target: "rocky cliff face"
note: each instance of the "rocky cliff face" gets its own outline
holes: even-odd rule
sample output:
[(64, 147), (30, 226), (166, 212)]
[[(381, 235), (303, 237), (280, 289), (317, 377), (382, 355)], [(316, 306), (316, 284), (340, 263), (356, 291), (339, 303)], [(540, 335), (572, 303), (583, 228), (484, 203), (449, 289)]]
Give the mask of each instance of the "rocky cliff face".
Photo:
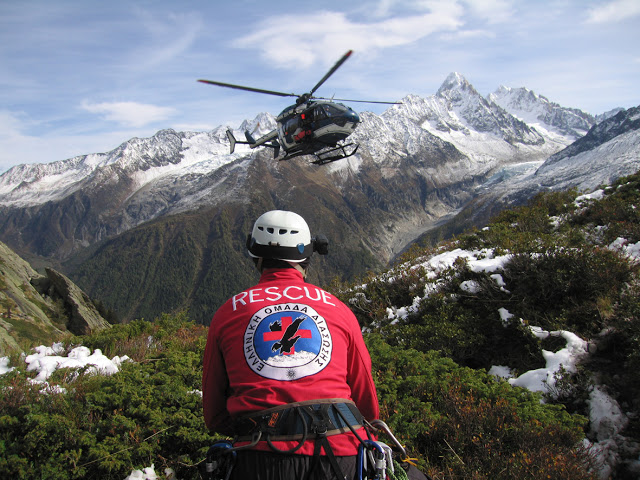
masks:
[(602, 185), (607, 185), (619, 178), (636, 172), (640, 167), (640, 107), (635, 107), (617, 113), (596, 124), (582, 137), (564, 149), (548, 158), (533, 174), (519, 178), (507, 185), (503, 185), (494, 192), (494, 196), (501, 195), (508, 202), (516, 198), (522, 199), (544, 190), (555, 190), (575, 187), (582, 191), (591, 191)]
[[(531, 197), (540, 192), (573, 188), (583, 192), (589, 192), (612, 183), (619, 178), (633, 174), (640, 170), (640, 106), (625, 110), (619, 110), (609, 115), (603, 115), (600, 122), (592, 126), (588, 132), (573, 143), (550, 157), (543, 163), (508, 165), (500, 169), (484, 184), (477, 189), (473, 201), (466, 206), (460, 217), (460, 226), (478, 225), (502, 209), (526, 203)], [(426, 243), (430, 237), (421, 238), (421, 243)]]
[(87, 296), (70, 280), (54, 270), (48, 268), (46, 276), (40, 275), (25, 261), (17, 255), (4, 244), (0, 242), (0, 355), (23, 350), (21, 342), (50, 342), (71, 333), (78, 335), (86, 334), (109, 327), (108, 323), (103, 319)]

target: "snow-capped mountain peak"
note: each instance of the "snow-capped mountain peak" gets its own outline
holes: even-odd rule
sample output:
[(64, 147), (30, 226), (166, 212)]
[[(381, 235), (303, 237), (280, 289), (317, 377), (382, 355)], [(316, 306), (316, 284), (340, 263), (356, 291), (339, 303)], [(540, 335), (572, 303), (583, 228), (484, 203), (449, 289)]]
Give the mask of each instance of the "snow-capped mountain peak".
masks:
[[(414, 95), (405, 96), (402, 105), (395, 105), (380, 116), (365, 115), (352, 140), (367, 148), (376, 163), (429, 150), (428, 145), (445, 142), (465, 156), (481, 171), (520, 159), (541, 161), (570, 144), (594, 120), (579, 110), (565, 109), (526, 89), (500, 88), (487, 98), (483, 97), (462, 74), (451, 72), (434, 95), (424, 98)], [(209, 133), (179, 132), (163, 129), (150, 138), (133, 138), (110, 152), (80, 156), (49, 164), (16, 166), (0, 176), (0, 203), (6, 206), (21, 206), (36, 205), (62, 198), (90, 185), (113, 184), (126, 177), (129, 194), (163, 178), (207, 174), (241, 157), (247, 156), (251, 149), (239, 143), (234, 154), (229, 153), (225, 127), (221, 126)], [(246, 120), (233, 132), (238, 139), (244, 139), (245, 130), (257, 138), (276, 128), (275, 118), (267, 113), (261, 113), (252, 120)], [(572, 126), (569, 131), (554, 125)], [(353, 166), (358, 162), (341, 162)], [(331, 168), (339, 170), (340, 164)]]
[(550, 101), (545, 97), (523, 87), (515, 88), (501, 86), (487, 97), (490, 101), (498, 105), (519, 119), (535, 128), (542, 133), (548, 133), (548, 135), (558, 135), (576, 140), (584, 135), (595, 122), (595, 118), (589, 114), (577, 109), (562, 107), (556, 103)]
[(481, 97), (474, 87), (470, 84), (464, 76), (456, 72), (452, 72), (447, 77), (437, 92), (435, 96), (452, 101), (458, 101), (464, 98), (473, 97)]
[(259, 114), (252, 120), (247, 120), (243, 121), (238, 129), (240, 135), (238, 138), (244, 138), (244, 132), (247, 131), (257, 137), (261, 136), (275, 129), (277, 124), (275, 118), (271, 114), (263, 112)]

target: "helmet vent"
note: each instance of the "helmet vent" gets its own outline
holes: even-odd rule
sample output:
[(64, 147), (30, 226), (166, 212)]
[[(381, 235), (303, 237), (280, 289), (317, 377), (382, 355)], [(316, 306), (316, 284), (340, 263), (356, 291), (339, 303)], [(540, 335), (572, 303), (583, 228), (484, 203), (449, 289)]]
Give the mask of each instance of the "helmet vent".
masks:
[(313, 244), (307, 224), (301, 216), (293, 212), (274, 210), (265, 213), (257, 219), (247, 242), (248, 253), (254, 258), (271, 258), (294, 262), (301, 262), (313, 254)]

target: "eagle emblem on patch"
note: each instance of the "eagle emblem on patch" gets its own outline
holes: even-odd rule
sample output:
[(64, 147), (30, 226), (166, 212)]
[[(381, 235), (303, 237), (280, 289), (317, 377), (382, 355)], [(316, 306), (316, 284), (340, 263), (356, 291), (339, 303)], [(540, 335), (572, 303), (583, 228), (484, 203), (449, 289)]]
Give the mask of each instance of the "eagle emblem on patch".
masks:
[(244, 333), (244, 353), (247, 364), (256, 373), (266, 378), (285, 381), (290, 381), (316, 374), (324, 369), (330, 363), (333, 346), (332, 338), (326, 320), (308, 305), (296, 303), (286, 303), (266, 307), (255, 313), (250, 320)]

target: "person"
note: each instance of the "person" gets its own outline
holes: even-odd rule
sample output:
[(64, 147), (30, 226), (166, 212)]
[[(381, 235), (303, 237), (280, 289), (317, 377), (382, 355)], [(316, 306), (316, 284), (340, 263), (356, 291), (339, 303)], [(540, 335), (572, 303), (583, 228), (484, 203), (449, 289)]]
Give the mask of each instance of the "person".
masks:
[(247, 240), (248, 252), (261, 274), (258, 284), (231, 297), (214, 315), (209, 328), (203, 363), (202, 385), (204, 420), (209, 430), (236, 437), (233, 447), (239, 447), (230, 479), (306, 479), (355, 478), (357, 449), (367, 436), (363, 421), (377, 419), (380, 411), (371, 371), (371, 359), (364, 342), (358, 321), (348, 307), (329, 292), (304, 281), (313, 252), (326, 255), (329, 243), (323, 235), (312, 238), (306, 221), (295, 212), (274, 210), (265, 213), (257, 219)]

